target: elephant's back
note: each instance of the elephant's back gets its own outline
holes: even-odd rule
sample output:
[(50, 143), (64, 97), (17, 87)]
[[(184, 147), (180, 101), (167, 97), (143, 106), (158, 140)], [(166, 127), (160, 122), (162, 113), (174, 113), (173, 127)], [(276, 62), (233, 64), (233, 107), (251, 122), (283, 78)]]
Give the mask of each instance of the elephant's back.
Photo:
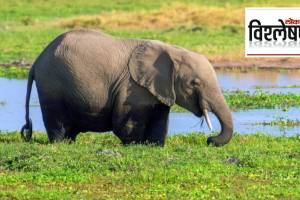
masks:
[(108, 104), (110, 88), (122, 72), (126, 65), (126, 61), (129, 53), (127, 55), (127, 48), (132, 48), (128, 44), (126, 45), (123, 41), (96, 31), (86, 30), (76, 30), (64, 34), (58, 37), (52, 42), (48, 46), (39, 57), (34, 65), (35, 77), (38, 89), (42, 90), (46, 93), (48, 92), (52, 94), (60, 95), (66, 101), (85, 106), (87, 110), (91, 109), (95, 110), (100, 109)]
[(88, 79), (96, 76), (101, 79), (112, 78), (111, 76), (118, 74), (122, 71), (122, 66), (126, 65), (128, 58), (130, 54), (127, 50), (131, 45), (123, 40), (118, 39), (100, 32), (84, 29), (68, 32), (59, 37), (55, 40), (52, 49), (50, 46), (50, 51), (53, 52), (53, 67), (58, 68), (54, 70), (67, 70), (77, 76), (87, 76)]

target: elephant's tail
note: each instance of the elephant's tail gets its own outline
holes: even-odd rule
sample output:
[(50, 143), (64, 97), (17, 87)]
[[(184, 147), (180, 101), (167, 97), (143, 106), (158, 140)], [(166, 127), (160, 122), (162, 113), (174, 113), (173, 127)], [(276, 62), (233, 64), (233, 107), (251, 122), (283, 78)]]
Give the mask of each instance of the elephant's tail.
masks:
[(34, 71), (33, 67), (32, 67), (29, 72), (28, 78), (27, 89), (26, 97), (25, 110), (26, 114), (25, 115), (26, 124), (22, 127), (21, 132), (21, 134), (22, 138), (26, 141), (30, 141), (32, 137), (32, 122), (29, 116), (29, 105), (31, 92), (32, 86), (34, 79)]

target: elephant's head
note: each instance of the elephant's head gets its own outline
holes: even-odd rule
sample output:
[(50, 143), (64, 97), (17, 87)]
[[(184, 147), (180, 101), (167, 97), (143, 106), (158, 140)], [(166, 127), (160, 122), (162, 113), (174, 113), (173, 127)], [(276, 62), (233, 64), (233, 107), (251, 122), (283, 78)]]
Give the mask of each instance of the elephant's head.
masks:
[(129, 62), (129, 70), (132, 78), (140, 85), (146, 88), (164, 104), (171, 106), (175, 103), (187, 109), (199, 117), (204, 116), (209, 126), (211, 127), (207, 112), (209, 111), (214, 113), (220, 122), (222, 130), (218, 136), (209, 137), (206, 143), (220, 146), (228, 143), (232, 136), (233, 130), (233, 126), (231, 113), (220, 89), (214, 69), (207, 59), (202, 55), (156, 41), (150, 41), (139, 45), (134, 51)]

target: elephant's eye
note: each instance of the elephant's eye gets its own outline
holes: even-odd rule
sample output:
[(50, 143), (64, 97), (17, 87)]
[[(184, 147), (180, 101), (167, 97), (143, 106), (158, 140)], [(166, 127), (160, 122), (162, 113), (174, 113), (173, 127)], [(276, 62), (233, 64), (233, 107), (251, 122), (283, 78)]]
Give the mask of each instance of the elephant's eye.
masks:
[(200, 85), (200, 80), (197, 78), (193, 79), (192, 79), (190, 84), (192, 85), (190, 86), (196, 86)]

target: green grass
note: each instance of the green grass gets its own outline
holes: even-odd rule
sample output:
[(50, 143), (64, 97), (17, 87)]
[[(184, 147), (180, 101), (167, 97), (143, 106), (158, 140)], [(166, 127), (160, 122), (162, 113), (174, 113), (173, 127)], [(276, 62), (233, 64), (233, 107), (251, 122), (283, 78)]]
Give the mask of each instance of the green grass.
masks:
[(0, 55), (0, 63), (6, 63), (10, 62), (14, 60), (19, 60), (23, 59), (24, 60), (33, 61), (50, 42), (56, 37), (60, 34), (64, 32), (64, 30), (57, 28), (45, 28), (39, 27), (25, 28), (21, 27), (14, 30), (8, 31), (0, 31), (0, 49), (2, 53)]
[[(179, 29), (175, 28), (174, 29), (162, 30), (141, 30), (143, 31), (135, 30), (119, 30), (105, 29), (104, 31), (115, 36), (129, 38), (154, 39), (163, 41), (171, 44), (175, 44), (195, 51), (201, 52), (205, 55), (223, 54), (227, 52), (235, 49), (241, 46), (240, 41), (243, 40), (243, 35), (237, 33), (233, 33), (227, 29), (217, 29), (213, 30), (209, 29), (205, 29), (201, 31), (193, 31), (193, 28), (183, 28)], [(51, 41), (60, 34), (66, 32), (67, 29), (56, 27), (43, 27), (45, 28), (37, 27), (25, 28), (21, 27), (14, 30), (0, 32), (0, 49), (2, 52), (0, 55), (0, 63), (7, 63), (13, 60), (17, 60), (22, 59), (30, 61), (34, 60)]]
[[(243, 58), (244, 42), (244, 32), (243, 17), (243, 8), (247, 6), (291, 6), (295, 4), (295, 1), (290, 0), (283, 3), (276, 1), (270, 1), (266, 2), (257, 0), (250, 3), (242, 0), (232, 0), (228, 1), (214, 0), (215, 1), (203, 0), (198, 1), (194, 0), (185, 1), (179, 0), (174, 2), (170, 0), (162, 0), (145, 2), (141, 0), (125, 0), (115, 1), (111, 0), (93, 1), (76, 0), (72, 1), (68, 0), (52, 0), (48, 1), (30, 0), (12, 0), (10, 1), (0, 0), (0, 63), (7, 63), (13, 60), (17, 60), (24, 59), (28, 61), (34, 60), (46, 45), (58, 35), (70, 29), (59, 27), (59, 22), (66, 19), (88, 15), (96, 15), (107, 13), (113, 16), (117, 16), (123, 13), (127, 14), (142, 13), (148, 16), (155, 15), (151, 12), (158, 11), (163, 8), (162, 14), (165, 10), (174, 11), (174, 5), (184, 5), (182, 12), (183, 15), (188, 9), (199, 8), (195, 15), (203, 21), (195, 20), (190, 24), (175, 24), (170, 28), (152, 28), (145, 30), (139, 27), (132, 30), (125, 25), (118, 28), (111, 27), (108, 25), (93, 28), (104, 30), (114, 35), (124, 37), (156, 39), (169, 43), (174, 44), (202, 53), (210, 58), (216, 57), (230, 59)], [(210, 19), (208, 24), (201, 16), (203, 9), (208, 11), (221, 10), (215, 12), (220, 12), (229, 13), (228, 18), (220, 16)], [(233, 9), (238, 10), (240, 16), (238, 22), (232, 21), (236, 24), (230, 24), (231, 20), (236, 18), (235, 14), (229, 15)], [(218, 24), (220, 20), (223, 20), (221, 25)], [(176, 11), (174, 18), (178, 17)], [(172, 17), (167, 16), (167, 19)]]
[(105, 134), (81, 134), (75, 144), (60, 143), (56, 144), (48, 144), (45, 135), (34, 133), (34, 141), (30, 143), (22, 142), (18, 133), (0, 134), (0, 199), (7, 199), (256, 199), (300, 199), (300, 192), (297, 188), (300, 183), (300, 140), (299, 136), (291, 137), (272, 137), (261, 134), (251, 135), (235, 135), (229, 145), (219, 148), (212, 147), (206, 145), (206, 137), (201, 134), (182, 135), (169, 137), (164, 148), (138, 145), (122, 146), (116, 136)]
[(29, 18), (40, 20), (46, 20), (84, 14), (96, 14), (101, 12), (122, 11), (132, 11), (141, 9), (148, 10), (157, 8), (165, 1), (157, 1), (149, 2), (146, 4), (141, 0), (133, 0), (135, 1), (127, 0), (116, 1), (106, 0), (96, 1), (74, 0), (73, 1), (67, 0), (52, 0), (48, 1), (32, 0), (12, 0), (10, 1), (0, 0), (1, 7), (0, 8), (0, 21), (19, 21), (21, 22)]
[[(30, 0), (23, 1), (19, 0), (6, 1), (0, 0), (0, 53), (0, 63), (7, 63), (13, 60), (17, 60), (24, 59), (28, 61), (35, 59), (51, 40), (60, 34), (69, 30), (56, 25), (60, 20), (65, 18), (90, 14), (97, 14), (105, 12), (112, 13), (124, 12), (127, 13), (142, 11), (148, 12), (152, 10), (158, 10), (163, 6), (170, 4), (172, 0), (164, 1), (152, 1), (145, 4), (144, 1), (138, 0), (131, 1), (127, 0), (115, 1), (102, 0), (104, 1), (87, 1), (79, 0), (71, 1), (65, 0), (61, 1), (55, 0), (48, 1)], [(137, 38), (158, 39), (170, 43), (179, 45), (193, 50), (200, 51), (204, 50), (204, 53), (213, 54), (216, 52), (222, 53), (234, 49), (237, 45), (242, 47), (243, 34), (233, 36), (227, 28), (217, 30), (205, 29), (201, 33), (197, 31), (191, 31), (191, 27), (175, 27), (171, 29), (131, 30), (116, 29), (108, 27), (93, 27), (103, 29), (107, 32), (117, 36)], [(191, 4), (200, 5), (204, 2), (209, 6), (221, 6), (225, 4), (221, 1), (216, 1), (212, 3), (205, 0), (201, 2), (193, 1), (177, 1), (187, 5)], [(244, 29), (239, 27), (240, 33)]]
[[(42, 20), (72, 16), (86, 14), (97, 14), (103, 12), (122, 11), (151, 10), (156, 9), (163, 5), (167, 5), (175, 1), (172, 0), (167, 0), (147, 1), (147, 3), (142, 0), (104, 0), (98, 1), (72, 0), (74, 1), (66, 0), (51, 0), (47, 1), (33, 0), (9, 0), (11, 1), (0, 0), (1, 7), (0, 8), (0, 21), (21, 21), (29, 17), (35, 19)], [(219, 0), (176, 0), (176, 2), (190, 3), (202, 5), (205, 4), (211, 6), (215, 6), (222, 7), (227, 5), (231, 5), (238, 6), (246, 2), (243, 0), (231, 0), (227, 1)], [(251, 2), (252, 5), (287, 5), (290, 3), (297, 3), (293, 0), (289, 0), (282, 2), (270, 1), (266, 2), (257, 0)]]

